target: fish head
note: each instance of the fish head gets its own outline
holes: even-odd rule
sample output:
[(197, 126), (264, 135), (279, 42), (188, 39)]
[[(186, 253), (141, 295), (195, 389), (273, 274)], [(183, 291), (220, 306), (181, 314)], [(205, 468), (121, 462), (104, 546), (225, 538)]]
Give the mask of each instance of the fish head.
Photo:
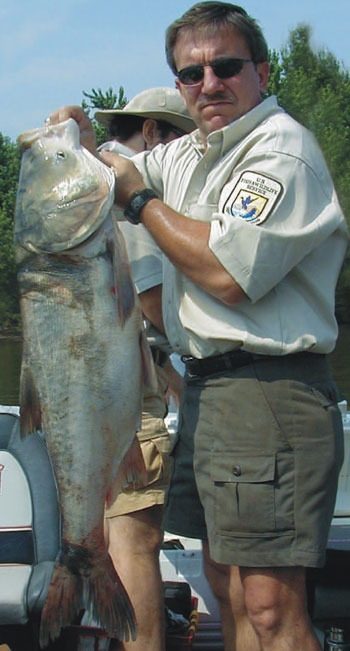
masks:
[(56, 253), (71, 249), (86, 241), (100, 226), (106, 218), (113, 204), (114, 196), (114, 175), (111, 169), (94, 156), (80, 144), (78, 124), (73, 118), (61, 123), (26, 132), (17, 139), (23, 152), (16, 203), (15, 224), (15, 240), (16, 244), (32, 252), (41, 252)]

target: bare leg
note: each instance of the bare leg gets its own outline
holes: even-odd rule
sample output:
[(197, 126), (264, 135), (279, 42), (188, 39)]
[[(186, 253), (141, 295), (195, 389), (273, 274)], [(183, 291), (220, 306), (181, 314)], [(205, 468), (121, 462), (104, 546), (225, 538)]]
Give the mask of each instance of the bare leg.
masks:
[(313, 630), (306, 608), (305, 583), (305, 569), (299, 568), (239, 568), (245, 593), (245, 601), (249, 618), (258, 636), (263, 651), (320, 651), (321, 647)]
[(209, 556), (208, 543), (203, 543), (203, 552), (205, 572), (209, 583), (218, 601), (220, 607), (222, 631), (225, 651), (262, 651), (256, 633), (248, 618), (244, 597), (244, 591), (239, 570), (236, 566), (232, 567), (214, 562)]
[(164, 613), (162, 579), (159, 564), (159, 550), (163, 536), (160, 526), (162, 514), (162, 507), (155, 506), (140, 511), (107, 519), (109, 539), (109, 551), (115, 566), (132, 602), (136, 615), (138, 635), (136, 641), (113, 646), (111, 644), (111, 649), (115, 648), (126, 651), (165, 651)]

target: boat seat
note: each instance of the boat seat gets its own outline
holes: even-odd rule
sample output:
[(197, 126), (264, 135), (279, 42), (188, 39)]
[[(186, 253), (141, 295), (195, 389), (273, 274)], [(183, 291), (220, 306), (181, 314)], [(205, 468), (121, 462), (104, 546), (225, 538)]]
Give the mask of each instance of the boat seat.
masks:
[(22, 439), (20, 433), (20, 420), (18, 414), (5, 412), (0, 407), (0, 625), (11, 625), (26, 624), (30, 619), (39, 617), (45, 601), (60, 543), (60, 520), (57, 490), (49, 455), (43, 436), (39, 433), (29, 435)]

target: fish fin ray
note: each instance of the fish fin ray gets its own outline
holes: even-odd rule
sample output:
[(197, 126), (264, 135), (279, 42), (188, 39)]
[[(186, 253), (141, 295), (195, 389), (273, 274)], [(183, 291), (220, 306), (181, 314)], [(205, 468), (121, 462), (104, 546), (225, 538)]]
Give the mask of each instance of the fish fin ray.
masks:
[(22, 367), (20, 385), (20, 425), (21, 437), (23, 438), (28, 434), (33, 433), (42, 429), (42, 416), (40, 400), (31, 371), (26, 367)]
[(119, 321), (122, 326), (130, 316), (135, 306), (135, 292), (133, 282), (131, 276), (129, 265), (124, 263), (119, 267), (116, 281)]
[(108, 247), (112, 256), (114, 276), (114, 290), (116, 297), (118, 309), (119, 323), (123, 326), (133, 311), (136, 301), (136, 293), (134, 284), (132, 278), (124, 238), (115, 220), (114, 223), (114, 228), (111, 236), (108, 240)]
[(132, 605), (125, 589), (114, 567), (110, 556), (106, 555), (104, 559), (95, 564), (90, 577), (85, 583), (84, 588), (84, 605), (95, 621), (112, 637), (118, 636), (119, 640), (128, 642), (130, 638), (135, 641), (136, 637), (136, 625), (135, 614)]
[(83, 592), (81, 576), (73, 575), (66, 567), (60, 564), (56, 564), (47, 596), (41, 616), (39, 644), (41, 648), (45, 648), (49, 644), (50, 639), (53, 641), (58, 638), (61, 632), (62, 628), (69, 625), (82, 608), (82, 596)]

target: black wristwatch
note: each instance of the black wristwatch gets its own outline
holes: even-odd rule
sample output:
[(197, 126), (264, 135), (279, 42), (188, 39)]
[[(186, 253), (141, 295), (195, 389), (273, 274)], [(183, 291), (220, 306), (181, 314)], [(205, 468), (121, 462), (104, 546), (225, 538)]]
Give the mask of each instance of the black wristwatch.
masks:
[(148, 201), (154, 198), (158, 198), (157, 194), (151, 189), (147, 188), (140, 191), (134, 193), (131, 198), (127, 204), (125, 209), (124, 214), (128, 221), (136, 225), (140, 223), (141, 219), (140, 214), (142, 209)]

